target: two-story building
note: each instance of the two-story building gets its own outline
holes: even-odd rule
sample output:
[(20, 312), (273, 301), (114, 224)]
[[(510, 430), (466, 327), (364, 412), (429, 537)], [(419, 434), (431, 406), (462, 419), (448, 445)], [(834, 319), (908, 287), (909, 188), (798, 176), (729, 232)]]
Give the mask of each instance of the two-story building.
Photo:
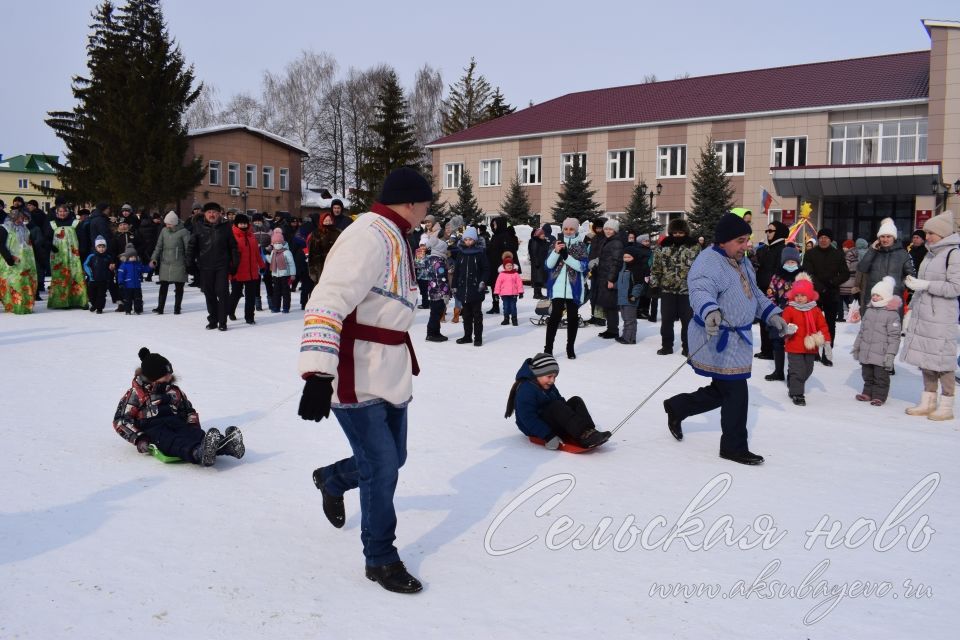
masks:
[(189, 146), (185, 156), (190, 159), (198, 157), (203, 159), (205, 174), (200, 184), (178, 204), (181, 217), (189, 215), (193, 202), (217, 201), (224, 209), (232, 208), (250, 213), (261, 212), (287, 212), (297, 216), (301, 202), (302, 161), (309, 155), (306, 149), (289, 139), (252, 127), (236, 124), (189, 130)]
[[(793, 223), (804, 200), (813, 204), (813, 223), (833, 228), (837, 238), (874, 237), (882, 217), (893, 217), (903, 237), (933, 214), (960, 199), (960, 37), (960, 21), (923, 20), (932, 44), (929, 50), (682, 79), (571, 93), (431, 142), (435, 180), (446, 203), (455, 202), (463, 171), (470, 170), (480, 206), (487, 212), (498, 211), (515, 172), (533, 207), (546, 220), (576, 155), (585, 166), (600, 205), (611, 216), (624, 211), (635, 185), (642, 181), (651, 189), (661, 188), (653, 203), (661, 224), (691, 209), (691, 178), (702, 149), (710, 138), (735, 191), (735, 204), (760, 212), (763, 191), (774, 196), (769, 217)], [(752, 221), (757, 231), (769, 221), (757, 214)]]
[(13, 197), (20, 196), (26, 201), (33, 199), (37, 200), (41, 208), (46, 209), (53, 208), (53, 197), (45, 196), (39, 187), (60, 188), (61, 184), (56, 174), (54, 166), (59, 157), (42, 154), (26, 154), (4, 158), (0, 155), (0, 198), (9, 206)]

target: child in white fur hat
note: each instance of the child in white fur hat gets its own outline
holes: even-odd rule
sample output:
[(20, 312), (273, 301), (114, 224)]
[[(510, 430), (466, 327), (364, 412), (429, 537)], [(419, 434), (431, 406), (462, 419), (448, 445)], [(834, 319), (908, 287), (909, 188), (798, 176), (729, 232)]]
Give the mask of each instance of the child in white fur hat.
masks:
[(853, 347), (852, 354), (861, 364), (861, 372), (864, 383), (863, 391), (855, 396), (856, 400), (870, 403), (874, 406), (882, 406), (888, 397), (890, 382), (890, 373), (894, 365), (894, 360), (900, 345), (901, 323), (899, 310), (902, 304), (901, 298), (894, 294), (895, 280), (887, 275), (871, 289), (870, 302), (863, 311), (860, 330)]

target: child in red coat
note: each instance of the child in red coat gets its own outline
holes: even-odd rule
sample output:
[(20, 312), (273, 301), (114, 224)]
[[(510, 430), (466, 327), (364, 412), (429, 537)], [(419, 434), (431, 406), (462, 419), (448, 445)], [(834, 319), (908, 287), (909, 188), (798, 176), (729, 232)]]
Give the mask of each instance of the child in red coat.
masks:
[(831, 336), (823, 314), (816, 304), (818, 295), (809, 276), (805, 274), (799, 274), (787, 294), (788, 304), (782, 315), (783, 320), (796, 327), (796, 331), (785, 338), (785, 347), (788, 363), (788, 392), (794, 404), (805, 407), (804, 385), (812, 373), (814, 364), (822, 347), (825, 358), (832, 360), (832, 352), (830, 344)]

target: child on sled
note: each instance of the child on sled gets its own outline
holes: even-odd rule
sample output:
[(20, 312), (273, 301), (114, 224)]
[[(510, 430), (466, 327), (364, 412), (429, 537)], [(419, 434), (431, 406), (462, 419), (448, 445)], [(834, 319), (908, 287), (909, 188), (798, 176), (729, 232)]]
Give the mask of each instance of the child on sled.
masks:
[(205, 431), (200, 428), (199, 416), (186, 396), (177, 385), (170, 362), (160, 354), (152, 353), (145, 347), (138, 352), (142, 365), (135, 371), (131, 386), (119, 402), (112, 425), (119, 435), (132, 444), (142, 453), (148, 453), (152, 444), (162, 455), (204, 466), (212, 466), (217, 455), (229, 455), (239, 459), (245, 452), (242, 434), (237, 427), (228, 427), (223, 435), (216, 427)]
[(544, 440), (546, 449), (557, 450), (563, 441), (587, 449), (596, 447), (607, 441), (612, 434), (607, 431), (598, 431), (582, 399), (575, 396), (565, 401), (554, 384), (559, 371), (558, 363), (552, 355), (540, 353), (531, 358), (526, 359), (516, 375), (516, 379), (508, 397), (505, 417), (509, 418), (516, 411), (516, 423), (521, 431), (529, 437)]

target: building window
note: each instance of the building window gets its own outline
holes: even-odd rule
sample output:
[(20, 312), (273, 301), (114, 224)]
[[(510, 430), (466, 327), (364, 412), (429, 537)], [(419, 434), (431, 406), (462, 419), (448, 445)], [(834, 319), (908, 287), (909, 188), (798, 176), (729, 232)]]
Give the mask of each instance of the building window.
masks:
[(869, 164), (926, 161), (927, 150), (927, 118), (894, 121), (830, 124), (830, 165)]
[(664, 146), (658, 147), (658, 178), (679, 177), (686, 177), (686, 145), (676, 145), (674, 146)]
[(18, 189), (27, 189), (28, 187), (28, 179), (18, 179)]
[(52, 182), (48, 179), (42, 179), (44, 180), (40, 180), (40, 186), (43, 188), (50, 188)]
[(520, 157), (518, 162), (519, 178), (520, 185), (534, 185), (541, 184), (542, 179), (541, 172), (541, 156), (528, 156), (526, 157)]
[(262, 188), (266, 190), (272, 190), (274, 187), (274, 172), (273, 167), (268, 166), (264, 166), (262, 172)]
[(607, 180), (632, 180), (634, 177), (634, 149), (625, 149), (623, 150), (614, 150), (608, 152), (608, 169)]
[(677, 219), (684, 219), (684, 211), (657, 211), (656, 213), (659, 226), (661, 230), (660, 233), (665, 233), (670, 221)]
[(279, 189), (283, 191), (289, 190), (289, 168), (279, 168)]
[(245, 168), (245, 184), (246, 188), (257, 188), (257, 165), (251, 164), (247, 164)]
[(228, 170), (227, 187), (239, 187), (239, 163), (228, 163)]
[(772, 139), (772, 167), (799, 167), (806, 166), (806, 150), (807, 140), (805, 136), (803, 137), (777, 138)]
[(208, 185), (220, 186), (221, 182), (221, 162), (210, 160), (208, 167)]
[(573, 168), (576, 159), (579, 163), (579, 167), (586, 167), (587, 157), (587, 153), (569, 153), (561, 155), (561, 181), (565, 182)]
[(743, 175), (744, 169), (745, 141), (726, 141), (714, 143), (714, 150), (720, 161), (724, 173), (730, 175)]
[(501, 186), (501, 160), (498, 159), (494, 160), (480, 160), (480, 186), (483, 187)]
[(444, 165), (444, 189), (458, 189), (460, 185), (463, 173), (463, 163), (450, 163)]

